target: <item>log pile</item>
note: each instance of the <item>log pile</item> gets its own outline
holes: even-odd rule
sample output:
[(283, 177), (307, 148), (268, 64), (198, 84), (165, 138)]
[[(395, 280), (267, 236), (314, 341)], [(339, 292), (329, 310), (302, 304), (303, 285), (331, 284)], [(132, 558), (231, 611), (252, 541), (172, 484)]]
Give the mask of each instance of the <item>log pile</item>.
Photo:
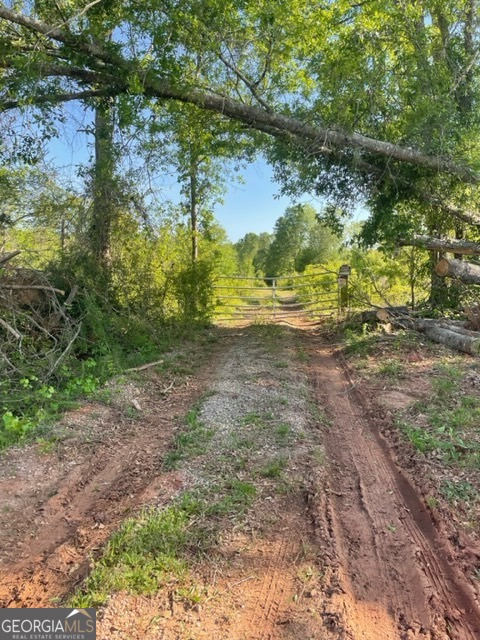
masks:
[(387, 327), (392, 326), (403, 329), (411, 329), (423, 333), (431, 340), (458, 351), (472, 355), (480, 355), (480, 307), (470, 307), (470, 317), (476, 321), (474, 325), (470, 319), (466, 322), (444, 319), (431, 319), (419, 318), (409, 312), (407, 307), (386, 307), (381, 309), (370, 310), (361, 314), (365, 322), (383, 322)]
[[(480, 256), (480, 244), (471, 241), (448, 238), (439, 238), (418, 234), (414, 234), (411, 238), (399, 240), (399, 246), (414, 246), (441, 253), (453, 253), (455, 256)], [(465, 284), (480, 284), (480, 265), (473, 262), (460, 260), (456, 257), (453, 258), (441, 257), (435, 267), (435, 273), (441, 277), (448, 277), (459, 281)]]
[(71, 349), (80, 332), (81, 324), (70, 316), (68, 309), (77, 291), (74, 287), (65, 299), (65, 292), (55, 288), (42, 272), (13, 266), (9, 262), (21, 252), (0, 253), (0, 374), (11, 379), (19, 379), (28, 375), (36, 375), (38, 379), (46, 380), (52, 376)]

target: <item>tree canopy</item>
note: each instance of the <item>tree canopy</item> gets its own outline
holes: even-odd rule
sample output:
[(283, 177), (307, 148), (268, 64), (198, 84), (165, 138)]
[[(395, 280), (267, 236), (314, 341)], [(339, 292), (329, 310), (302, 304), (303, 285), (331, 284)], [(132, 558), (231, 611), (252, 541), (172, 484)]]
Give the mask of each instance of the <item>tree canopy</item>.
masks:
[[(1, 103), (4, 113), (13, 108), (31, 109), (46, 130), (60, 114), (50, 106), (77, 99), (87, 106), (101, 96), (116, 96), (125, 122), (141, 124), (151, 111), (168, 102), (189, 104), (211, 113), (219, 128), (229, 119), (239, 135), (255, 132), (257, 145), (264, 148), (287, 192), (311, 190), (343, 202), (356, 197), (367, 198), (375, 208), (392, 211), (400, 200), (450, 208), (449, 216), (476, 204), (476, 188), (479, 181), (478, 38), (479, 18), (475, 0), (440, 2), (433, 0), (417, 3), (377, 1), (352, 5), (345, 0), (322, 5), (303, 0), (271, 2), (240, 0), (190, 0), (133, 2), (47, 1), (0, 3), (3, 86)], [(23, 152), (28, 155), (28, 138), (23, 138)]]

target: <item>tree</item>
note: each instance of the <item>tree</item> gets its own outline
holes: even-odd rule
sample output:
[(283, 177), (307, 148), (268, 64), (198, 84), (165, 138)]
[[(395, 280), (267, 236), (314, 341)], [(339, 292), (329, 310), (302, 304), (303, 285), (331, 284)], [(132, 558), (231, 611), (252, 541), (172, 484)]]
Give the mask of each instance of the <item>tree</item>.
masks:
[(260, 276), (264, 275), (265, 263), (269, 248), (272, 241), (272, 235), (265, 232), (258, 234), (249, 232), (234, 245), (237, 253), (239, 266), (239, 274), (246, 276)]
[(117, 3), (70, 3), (66, 17), (57, 7), (44, 16), (42, 9), (49, 3), (24, 4), (23, 14), (0, 4), (3, 26), (4, 110), (34, 103), (41, 118), (49, 120), (42, 106), (115, 95), (124, 105), (135, 105), (136, 116), (167, 102), (183, 103), (238, 123), (238, 131), (258, 132), (254, 140), (265, 149), (286, 192), (295, 195), (308, 191), (324, 196), (345, 207), (362, 197), (373, 210), (372, 226), (388, 231), (399, 206), (421, 214), (426, 233), (440, 233), (439, 228), (465, 233), (460, 221), (478, 225), (479, 183), (479, 15), (475, 0), (453, 0), (447, 4), (429, 0), (418, 4), (382, 2), (353, 4), (340, 0), (322, 6), (304, 0), (246, 3), (237, 0), (170, 3), (149, 0), (141, 4), (125, 1)]
[(296, 271), (303, 271), (308, 264), (318, 263), (330, 259), (339, 246), (339, 238), (317, 220), (317, 211), (309, 205), (299, 204), (288, 208), (283, 216), (278, 219), (275, 225), (273, 240), (269, 248), (266, 260), (266, 276), (271, 277), (292, 273)]
[[(322, 171), (348, 167), (352, 173), (360, 173), (365, 183), (373, 187), (388, 165), (390, 176), (404, 162), (429, 175), (443, 172), (460, 181), (477, 184), (480, 178), (465, 162), (470, 156), (464, 145), (453, 145), (451, 125), (431, 155), (428, 135), (417, 140), (411, 110), (416, 113), (417, 130), (424, 131), (446, 83), (434, 82), (438, 90), (425, 94), (426, 79), (434, 80), (440, 62), (436, 59), (425, 72), (418, 59), (428, 59), (435, 42), (427, 38), (425, 45), (419, 36), (428, 35), (427, 25), (409, 40), (405, 35), (420, 21), (401, 5), (396, 10), (388, 6), (379, 10), (368, 3), (354, 9), (338, 1), (328, 10), (313, 7), (306, 1), (276, 3), (275, 8), (265, 1), (245, 8), (233, 0), (220, 5), (214, 0), (197, 5), (187, 3), (167, 8), (153, 0), (140, 6), (122, 2), (111, 16), (104, 10), (88, 23), (84, 17), (93, 13), (77, 9), (79, 18), (48, 23), (0, 4), (0, 15), (6, 26), (4, 61), (6, 83), (14, 97), (4, 96), (4, 109), (22, 105), (22, 94), (11, 70), (22, 72), (26, 85), (36, 81), (37, 95), (30, 94), (29, 102), (56, 103), (102, 95), (140, 95), (149, 100), (174, 100), (195, 105), (261, 131), (308, 154), (309, 164), (314, 166), (320, 157)], [(129, 24), (131, 28), (111, 43), (98, 39), (99, 23), (113, 20), (116, 27)], [(366, 72), (375, 84), (360, 82), (348, 83), (356, 71)], [(415, 64), (417, 72), (413, 89), (407, 79)], [(29, 45), (33, 37), (41, 38), (33, 54)], [(312, 34), (321, 29), (323, 37), (310, 35), (308, 25), (317, 25)], [(416, 108), (422, 99), (428, 102), (422, 113)], [(379, 29), (388, 43), (379, 47)], [(408, 110), (401, 108), (413, 95), (413, 103)], [(421, 53), (410, 54), (412, 45), (417, 44)], [(332, 95), (344, 98), (337, 107)], [(454, 153), (457, 160), (446, 159), (445, 153)], [(361, 52), (356, 67), (350, 62)], [(329, 88), (330, 76), (337, 83)], [(366, 133), (356, 133), (359, 124)], [(309, 61), (301, 60), (309, 50)], [(370, 86), (375, 88), (373, 101)], [(30, 63), (26, 72), (25, 59)]]

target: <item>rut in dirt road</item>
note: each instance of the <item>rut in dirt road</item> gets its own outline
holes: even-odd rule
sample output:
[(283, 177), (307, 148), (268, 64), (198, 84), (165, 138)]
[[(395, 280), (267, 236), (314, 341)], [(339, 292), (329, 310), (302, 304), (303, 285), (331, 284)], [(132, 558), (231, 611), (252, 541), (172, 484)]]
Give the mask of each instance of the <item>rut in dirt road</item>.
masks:
[(41, 455), (34, 446), (5, 452), (0, 480), (0, 507), (9, 517), (4, 517), (0, 531), (0, 607), (48, 607), (67, 595), (83, 578), (89, 569), (92, 554), (98, 553), (109, 536), (129, 514), (154, 501), (158, 505), (167, 503), (182, 487), (177, 473), (163, 473), (162, 467), (165, 456), (171, 446), (185, 407), (192, 405), (202, 393), (215, 371), (220, 349), (217, 345), (193, 380), (173, 379), (169, 395), (158, 392), (168, 386), (162, 378), (153, 373), (138, 386), (126, 384), (130, 394), (134, 391), (135, 401), (142, 410), (133, 420), (130, 416), (131, 403), (128, 397), (126, 408), (90, 403), (65, 418), (69, 426), (69, 434), (50, 455)]
[(450, 560), (452, 553), (448, 540), (442, 539), (434, 527), (424, 505), (405, 475), (394, 463), (386, 443), (366, 418), (359, 395), (338, 362), (327, 348), (314, 344), (310, 339), (311, 377), (317, 400), (327, 411), (332, 423), (325, 436), (325, 445), (330, 467), (330, 493), (317, 517), (323, 518), (339, 564), (338, 577), (341, 592), (332, 598), (333, 611), (341, 611), (344, 625), (355, 639), (394, 640), (398, 638), (414, 638), (472, 640), (480, 638), (480, 611), (472, 589)]
[[(18, 530), (20, 555), (4, 555), (0, 593), (4, 607), (51, 606), (51, 598), (65, 597), (87, 570), (90, 553), (100, 550), (108, 537), (131, 512), (149, 504), (162, 511), (185, 492), (203, 497), (210, 516), (196, 515), (188, 527), (211, 533), (212, 546), (198, 555), (190, 548), (180, 559), (188, 564), (187, 588), (179, 577), (170, 577), (151, 595), (112, 590), (99, 611), (98, 640), (345, 640), (474, 640), (480, 637), (480, 611), (466, 576), (455, 569), (455, 555), (447, 538), (436, 529), (408, 477), (395, 464), (387, 444), (368, 418), (368, 408), (339, 361), (314, 331), (265, 326), (227, 332), (197, 376), (176, 389), (168, 398), (143, 390), (141, 419), (113, 428), (95, 448), (95, 456), (84, 455), (81, 442), (74, 467), (60, 466), (53, 481), (36, 496), (26, 481), (20, 509), (10, 514), (14, 527), (2, 538), (8, 543)], [(210, 438), (201, 452), (181, 458), (175, 471), (165, 472), (163, 461), (191, 407)], [(191, 588), (202, 597), (197, 608), (184, 596)], [(34, 457), (36, 477), (52, 463)], [(252, 503), (238, 502), (241, 491), (250, 494)], [(12, 486), (16, 478), (0, 478), (0, 486)]]

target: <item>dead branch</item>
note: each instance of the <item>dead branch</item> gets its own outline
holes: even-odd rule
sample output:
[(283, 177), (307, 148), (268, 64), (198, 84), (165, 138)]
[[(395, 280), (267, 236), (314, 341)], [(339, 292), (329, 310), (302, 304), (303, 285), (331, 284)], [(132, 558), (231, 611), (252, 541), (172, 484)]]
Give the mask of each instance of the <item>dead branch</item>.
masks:
[(3, 264), (7, 263), (9, 261), (14, 257), (20, 254), (22, 250), (17, 250), (15, 251), (0, 255), (0, 265)]
[(61, 295), (65, 295), (65, 291), (57, 289), (53, 287), (40, 285), (20, 285), (11, 283), (2, 282), (0, 285), (0, 289), (15, 290), (41, 290), (48, 291), (61, 294)]
[(71, 349), (74, 343), (81, 331), (82, 323), (80, 322), (74, 335), (69, 342), (64, 350), (57, 359), (53, 365), (50, 369), (47, 374), (47, 379), (51, 376), (57, 368), (62, 360), (67, 356)]
[(164, 363), (163, 359), (136, 367), (130, 368), (125, 370), (125, 372), (133, 372), (142, 371), (155, 366), (160, 365)]
[(21, 340), (23, 336), (4, 320), (0, 318), (0, 325), (2, 326), (14, 336), (17, 340)]

